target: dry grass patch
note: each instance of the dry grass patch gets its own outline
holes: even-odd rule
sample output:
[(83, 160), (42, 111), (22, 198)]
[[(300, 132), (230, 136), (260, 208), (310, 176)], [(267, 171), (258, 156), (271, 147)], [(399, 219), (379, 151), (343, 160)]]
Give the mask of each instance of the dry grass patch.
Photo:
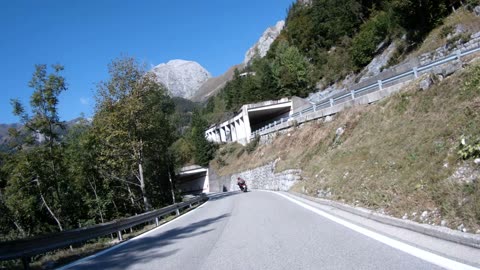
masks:
[(448, 34), (453, 33), (458, 24), (466, 31), (464, 32), (471, 34), (480, 31), (480, 17), (478, 17), (470, 11), (465, 8), (460, 8), (445, 19), (442, 25), (431, 31), (418, 50), (413, 53), (412, 56), (418, 56), (424, 53), (430, 52), (448, 43)]
[[(478, 65), (466, 72), (451, 77), (429, 90), (421, 92), (413, 86), (360, 113), (347, 112), (347, 119), (338, 119), (334, 124), (348, 126), (340, 144), (332, 146), (331, 139), (324, 140), (315, 148), (306, 148), (303, 155), (304, 159), (301, 167), (309, 180), (298, 184), (294, 189), (314, 195), (325, 190), (331, 191), (333, 199), (380, 210), (401, 218), (406, 214), (409, 218), (418, 220), (421, 212), (427, 211), (429, 217), (422, 221), (439, 225), (442, 218), (448, 219), (450, 226), (455, 227), (463, 223), (470, 231), (480, 229), (480, 189), (478, 181), (469, 184), (447, 180), (462, 163), (457, 153), (459, 141), (462, 135), (480, 136), (480, 111), (477, 106), (480, 95), (480, 67)], [(319, 152), (315, 149), (328, 149)]]

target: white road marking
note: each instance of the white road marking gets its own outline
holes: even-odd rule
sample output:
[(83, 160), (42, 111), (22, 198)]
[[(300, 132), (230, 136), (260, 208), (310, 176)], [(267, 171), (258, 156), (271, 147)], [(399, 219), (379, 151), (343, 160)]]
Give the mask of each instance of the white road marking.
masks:
[(66, 265), (56, 269), (59, 270), (65, 270), (77, 265), (83, 262), (90, 260), (107, 253), (115, 250), (119, 248), (128, 243), (134, 242), (139, 240), (143, 238), (157, 230), (167, 225), (169, 225), (192, 213), (196, 210), (201, 208), (209, 202), (207, 200), (206, 202), (194, 209), (174, 219), (155, 228), (140, 235), (113, 246), (94, 254), (84, 258), (78, 260)]
[(336, 217), (316, 208), (280, 193), (269, 191), (265, 192), (271, 192), (283, 197), (288, 200), (302, 207), (328, 219), (348, 228), (385, 244), (399, 250), (431, 263), (447, 269), (452, 269), (479, 270), (480, 268), (478, 268), (452, 260), (418, 248), (380, 234), (356, 225)]

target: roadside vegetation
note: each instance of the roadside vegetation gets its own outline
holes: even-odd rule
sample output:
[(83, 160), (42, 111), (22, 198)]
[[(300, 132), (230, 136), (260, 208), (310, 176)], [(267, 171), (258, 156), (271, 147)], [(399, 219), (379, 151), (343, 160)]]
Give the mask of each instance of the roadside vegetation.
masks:
[(286, 26), (271, 46), (266, 57), (252, 61), (244, 70), (237, 70), (232, 80), (215, 96), (209, 99), (201, 113), (210, 125), (226, 119), (244, 104), (293, 96), (305, 97), (321, 88), (325, 88), (361, 71), (377, 55), (392, 43), (398, 44), (390, 65), (397, 63), (419, 48), (426, 50), (436, 49), (435, 45), (447, 38), (430, 38), (427, 45), (422, 45), (425, 39), (433, 29), (444, 24), (444, 19), (455, 10), (460, 10), (459, 14), (446, 21), (447, 30), (458, 20), (468, 21), (468, 29), (473, 31), (478, 20), (466, 9), (475, 5), (474, 0), (466, 1), (453, 0), (431, 1), (399, 0), (378, 1), (374, 0), (314, 0), (309, 4), (296, 2), (290, 6), (286, 19)]
[[(116, 235), (108, 235), (96, 239), (92, 239), (84, 243), (73, 245), (69, 248), (52, 251), (35, 257), (29, 267), (33, 270), (39, 269), (52, 269), (63, 266), (80, 259), (91, 255), (106, 249), (120, 243)], [(134, 238), (158, 227), (153, 223), (146, 223), (148, 224), (138, 225), (122, 232), (122, 237), (124, 241)], [(20, 270), (24, 268), (20, 261), (21, 260), (11, 260), (13, 261), (2, 262), (2, 267), (6, 267), (6, 269), (16, 269)], [(159, 226), (171, 221), (178, 217), (174, 212), (171, 215), (162, 217), (159, 221)], [(193, 208), (185, 208), (180, 210), (180, 216), (198, 207), (202, 203), (191, 206)]]
[[(278, 159), (276, 170), (303, 169), (303, 180), (294, 186), (295, 191), (361, 206), (394, 216), (453, 228), (475, 233), (480, 229), (480, 166), (473, 161), (480, 156), (480, 65), (478, 61), (474, 65), (442, 81), (425, 91), (421, 91), (415, 83), (398, 93), (376, 104), (352, 108), (338, 114), (332, 122), (319, 121), (309, 123), (276, 136), (271, 143), (259, 145), (253, 153), (239, 152), (241, 147), (227, 146), (222, 151), (231, 152), (231, 156), (223, 155), (226, 165), (222, 167), (213, 162), (216, 169), (225, 174), (256, 167)], [(344, 130), (343, 135), (336, 132), (340, 128)]]

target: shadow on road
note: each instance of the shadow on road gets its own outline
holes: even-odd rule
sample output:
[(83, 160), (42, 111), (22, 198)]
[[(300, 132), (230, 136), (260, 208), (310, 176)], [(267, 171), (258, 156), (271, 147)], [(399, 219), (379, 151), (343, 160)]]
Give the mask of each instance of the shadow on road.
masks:
[(170, 256), (178, 252), (180, 249), (167, 250), (168, 246), (179, 240), (192, 237), (213, 231), (215, 229), (204, 229), (209, 225), (217, 222), (222, 219), (230, 216), (230, 214), (224, 214), (216, 217), (205, 219), (201, 221), (195, 222), (185, 226), (174, 228), (162, 233), (158, 234), (153, 233), (147, 236), (132, 240), (125, 245), (115, 250), (71, 268), (72, 269), (125, 269), (136, 264), (146, 264), (150, 261)]
[(214, 201), (222, 199), (228, 197), (238, 195), (244, 193), (240, 191), (230, 191), (232, 192), (227, 192), (219, 193), (208, 195), (210, 201)]

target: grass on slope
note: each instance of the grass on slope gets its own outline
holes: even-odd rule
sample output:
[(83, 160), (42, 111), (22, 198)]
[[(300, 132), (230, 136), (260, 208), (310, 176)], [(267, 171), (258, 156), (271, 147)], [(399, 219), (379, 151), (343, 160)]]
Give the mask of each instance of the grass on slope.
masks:
[[(279, 158), (276, 171), (293, 168), (302, 168), (304, 180), (294, 186), (294, 190), (315, 196), (319, 195), (380, 211), (391, 215), (433, 224), (440, 224), (444, 219), (449, 227), (456, 228), (463, 223), (469, 232), (476, 232), (480, 227), (480, 167), (474, 164), (472, 159), (463, 161), (458, 153), (461, 137), (472, 138), (480, 137), (480, 63), (457, 73), (425, 91), (421, 91), (414, 85), (374, 105), (353, 108), (338, 115), (334, 121), (326, 123), (312, 122), (288, 134), (280, 135), (270, 144), (260, 146), (249, 155), (240, 147), (224, 150), (222, 172), (227, 173), (249, 169)], [(468, 175), (477, 175), (476, 180), (468, 181), (459, 176), (462, 172)], [(340, 127), (344, 128), (345, 133), (337, 138), (336, 131)]]
[(436, 49), (449, 43), (449, 41), (455, 40), (455, 37), (449, 37), (448, 34), (453, 34), (457, 26), (462, 28), (464, 32), (469, 35), (480, 31), (480, 18), (470, 11), (465, 8), (460, 8), (455, 12), (450, 15), (444, 20), (443, 24), (435, 29), (426, 37), (424, 41), (419, 48), (413, 55), (416, 56), (429, 52), (433, 51)]

